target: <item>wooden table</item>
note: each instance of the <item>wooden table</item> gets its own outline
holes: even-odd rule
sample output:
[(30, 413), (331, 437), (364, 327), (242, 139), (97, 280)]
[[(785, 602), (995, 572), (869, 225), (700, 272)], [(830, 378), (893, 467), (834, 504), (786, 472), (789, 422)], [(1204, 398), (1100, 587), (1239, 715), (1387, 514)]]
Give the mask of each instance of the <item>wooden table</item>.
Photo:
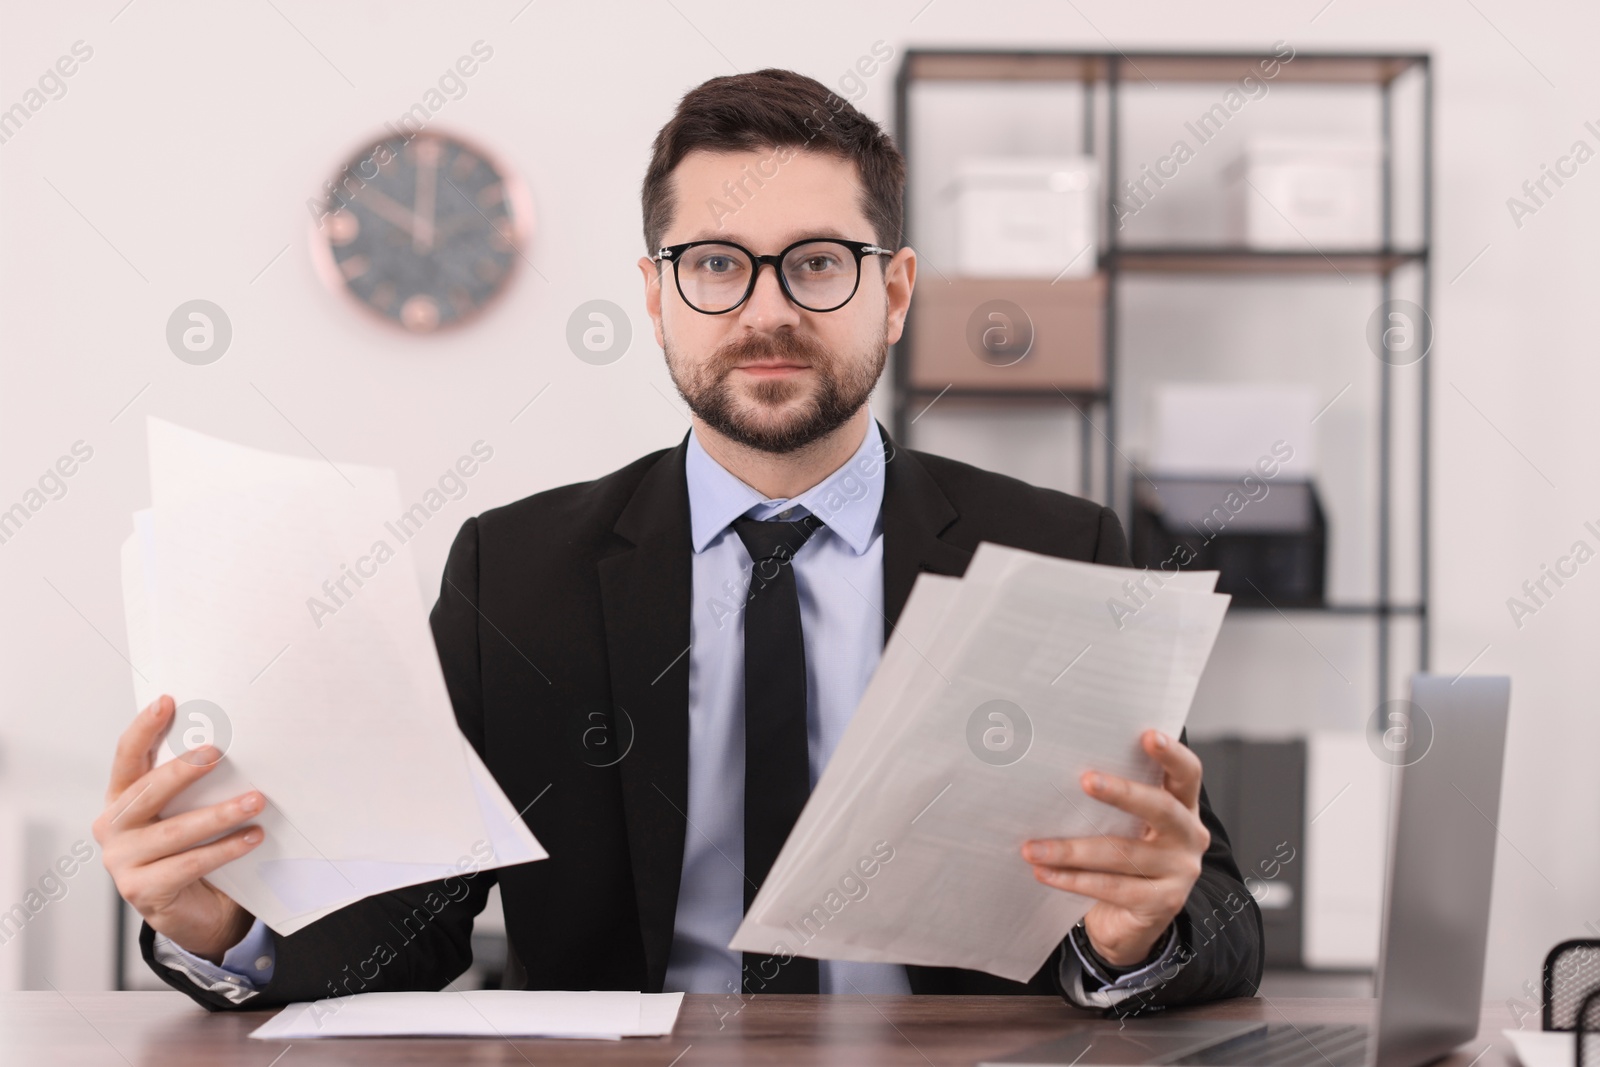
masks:
[[(287, 1043), (248, 1040), (245, 1035), (271, 1017), (271, 1012), (208, 1013), (177, 992), (0, 993), (0, 1062), (37, 1067), (68, 1065), (311, 1067), (320, 1064), (456, 1064), (554, 1067), (564, 1064), (627, 1064), (686, 1067), (734, 1064), (811, 1065), (893, 1064), (920, 1067), (961, 1067), (1046, 1040), (1085, 1020), (1114, 1029), (1118, 1025), (1045, 997), (861, 996), (687, 995), (672, 1037), (617, 1042), (478, 1039), (336, 1039)], [(1333, 1023), (1370, 1021), (1375, 1003), (1369, 999), (1237, 999), (1168, 1013), (1204, 1018)], [(1505, 1067), (1516, 1064), (1499, 1030), (1515, 1025), (1504, 1005), (1486, 1002), (1478, 1035), (1438, 1067)]]

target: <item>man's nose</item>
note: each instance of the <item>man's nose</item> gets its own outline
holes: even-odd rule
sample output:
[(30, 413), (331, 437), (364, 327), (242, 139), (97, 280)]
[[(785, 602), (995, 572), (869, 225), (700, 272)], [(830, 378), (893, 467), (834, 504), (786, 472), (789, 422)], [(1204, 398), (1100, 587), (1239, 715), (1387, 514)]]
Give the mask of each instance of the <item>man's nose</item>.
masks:
[(774, 326), (798, 321), (798, 309), (788, 299), (782, 288), (777, 269), (770, 264), (760, 264), (758, 270), (755, 286), (749, 298), (740, 310), (742, 323), (758, 331), (770, 330)]

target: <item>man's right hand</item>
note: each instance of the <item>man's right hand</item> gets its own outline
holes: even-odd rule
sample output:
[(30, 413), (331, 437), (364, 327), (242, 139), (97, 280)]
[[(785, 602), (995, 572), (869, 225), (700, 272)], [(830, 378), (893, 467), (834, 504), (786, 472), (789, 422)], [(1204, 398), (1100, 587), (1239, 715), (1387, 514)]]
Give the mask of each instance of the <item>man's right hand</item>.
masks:
[(214, 748), (199, 749), (154, 768), (154, 749), (165, 734), (175, 710), (173, 698), (165, 694), (138, 714), (117, 743), (104, 809), (92, 826), (105, 865), (122, 897), (137, 910), (149, 925), (186, 950), (215, 963), (250, 930), (254, 916), (203, 879), (209, 872), (257, 847), (264, 832), (258, 827), (240, 826), (260, 813), (265, 798), (255, 790), (230, 800), (161, 820), (159, 813), (169, 801), (216, 766), (222, 757)]

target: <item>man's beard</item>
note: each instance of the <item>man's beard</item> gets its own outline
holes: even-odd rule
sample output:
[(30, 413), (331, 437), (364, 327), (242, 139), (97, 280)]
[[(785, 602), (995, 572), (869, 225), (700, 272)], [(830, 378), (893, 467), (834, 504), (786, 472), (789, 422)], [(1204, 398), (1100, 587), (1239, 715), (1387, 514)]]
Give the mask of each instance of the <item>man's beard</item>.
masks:
[[(840, 358), (810, 338), (785, 329), (769, 336), (746, 335), (721, 347), (703, 366), (681, 367), (670, 344), (666, 345), (666, 361), (673, 383), (691, 411), (710, 427), (731, 440), (768, 453), (781, 454), (800, 450), (843, 426), (866, 402), (883, 370), (887, 355), (886, 324), (868, 361)], [(750, 380), (742, 397), (729, 383), (733, 369), (742, 364), (772, 358), (808, 365), (811, 371), (781, 378)], [(810, 390), (810, 394), (800, 406), (777, 422), (758, 417), (790, 402)]]

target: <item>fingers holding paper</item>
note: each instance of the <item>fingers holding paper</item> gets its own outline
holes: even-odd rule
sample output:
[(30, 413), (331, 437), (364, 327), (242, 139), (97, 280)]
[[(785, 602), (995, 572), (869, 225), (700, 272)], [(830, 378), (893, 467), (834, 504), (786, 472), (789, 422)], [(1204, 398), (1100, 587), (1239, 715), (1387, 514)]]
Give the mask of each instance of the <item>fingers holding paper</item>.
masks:
[(1084, 773), (1079, 785), (1091, 797), (1138, 817), (1145, 824), (1140, 837), (1042, 838), (1023, 843), (1023, 858), (1033, 864), (1035, 877), (1045, 884), (1097, 900), (1083, 920), (1092, 946), (1105, 961), (1116, 966), (1135, 965), (1150, 954), (1184, 906), (1202, 870), (1202, 859), (1211, 837), (1199, 816), (1199, 800), (1202, 766), (1192, 749), (1157, 731), (1147, 729), (1141, 737), (1141, 746), (1163, 769), (1163, 782), (1158, 786), (1092, 771)]
[(207, 774), (222, 758), (219, 753), (198, 753), (154, 766), (154, 751), (172, 721), (174, 702), (164, 695), (140, 712), (118, 740), (102, 814), (93, 822), (93, 835), (102, 848), (102, 861), (122, 895), (152, 927), (190, 951), (215, 961), (247, 932), (253, 917), (203, 879), (206, 874), (256, 847), (262, 836), (260, 828), (241, 826), (260, 813), (264, 799), (255, 792), (162, 820), (158, 813), (190, 784)]

